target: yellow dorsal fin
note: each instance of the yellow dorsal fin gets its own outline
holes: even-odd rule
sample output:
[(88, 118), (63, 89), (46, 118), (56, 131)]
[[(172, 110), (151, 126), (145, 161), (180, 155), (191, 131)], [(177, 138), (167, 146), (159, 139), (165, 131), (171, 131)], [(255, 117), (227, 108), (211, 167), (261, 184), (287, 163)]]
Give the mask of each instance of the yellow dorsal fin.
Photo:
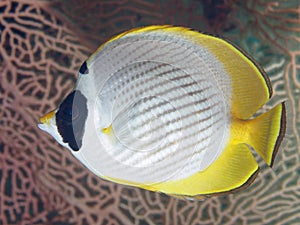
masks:
[(231, 110), (234, 116), (241, 119), (247, 119), (257, 112), (257, 110), (269, 100), (272, 94), (272, 88), (269, 80), (263, 69), (258, 66), (251, 57), (230, 42), (226, 40), (213, 36), (204, 34), (182, 27), (176, 27), (165, 25), (163, 26), (151, 26), (134, 29), (119, 35), (109, 40), (106, 44), (124, 36), (125, 35), (132, 35), (151, 32), (163, 32), (179, 36), (209, 50), (223, 65), (225, 69), (231, 78), (232, 84), (232, 95)]
[(269, 100), (272, 95), (272, 89), (270, 81), (263, 69), (257, 65), (253, 59), (229, 41), (216, 37), (195, 32), (186, 36), (190, 38), (196, 43), (206, 48), (223, 64), (224, 68), (230, 76), (232, 84), (232, 88), (231, 111), (234, 117), (242, 119), (248, 119), (253, 115)]

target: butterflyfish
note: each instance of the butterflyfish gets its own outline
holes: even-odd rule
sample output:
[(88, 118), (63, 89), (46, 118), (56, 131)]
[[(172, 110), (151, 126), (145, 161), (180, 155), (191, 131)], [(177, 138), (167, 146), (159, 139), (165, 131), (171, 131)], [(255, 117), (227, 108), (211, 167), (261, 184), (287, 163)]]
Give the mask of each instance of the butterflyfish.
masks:
[(272, 95), (271, 83), (263, 69), (250, 57), (230, 42), (221, 38), (205, 34), (187, 28), (167, 26), (150, 26), (131, 30), (118, 35), (103, 44), (84, 62), (79, 70), (77, 83), (72, 91), (55, 110), (40, 118), (39, 128), (49, 133), (63, 146), (67, 148), (84, 166), (103, 179), (152, 191), (160, 192), (173, 196), (196, 199), (204, 197), (234, 192), (245, 188), (254, 180), (260, 168), (251, 150), (256, 151), (268, 166), (272, 165), (285, 133), (286, 116), (284, 102), (258, 116), (254, 116), (268, 102)]

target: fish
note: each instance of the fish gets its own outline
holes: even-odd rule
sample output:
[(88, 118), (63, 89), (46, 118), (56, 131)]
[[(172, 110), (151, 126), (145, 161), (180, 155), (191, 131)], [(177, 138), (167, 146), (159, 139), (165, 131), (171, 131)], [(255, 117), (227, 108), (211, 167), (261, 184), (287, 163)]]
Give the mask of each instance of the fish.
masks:
[(271, 168), (285, 134), (286, 126), (286, 111), (285, 103), (281, 102), (268, 111), (259, 115), (256, 114), (272, 98), (272, 86), (267, 74), (249, 55), (228, 40), (183, 27), (167, 25), (153, 25), (126, 31), (110, 39), (99, 47), (81, 66), (78, 73), (78, 79), (74, 88), (56, 109), (41, 117), (38, 127), (52, 136), (59, 143), (70, 151), (84, 166), (102, 179), (186, 199), (201, 199), (243, 190), (253, 182), (259, 171), (259, 166), (252, 152), (253, 149)]

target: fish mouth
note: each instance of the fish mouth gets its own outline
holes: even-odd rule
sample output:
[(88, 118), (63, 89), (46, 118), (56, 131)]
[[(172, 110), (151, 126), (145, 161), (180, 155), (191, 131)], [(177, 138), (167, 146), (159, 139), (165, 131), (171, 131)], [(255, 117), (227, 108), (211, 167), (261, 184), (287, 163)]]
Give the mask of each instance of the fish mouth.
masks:
[(37, 125), (40, 130), (46, 131), (48, 126), (48, 125), (42, 123), (40, 123), (38, 124)]
[(40, 124), (37, 125), (40, 127), (40, 125), (47, 125), (49, 126), (51, 122), (51, 120), (54, 116), (55, 114), (55, 110), (51, 111), (43, 116), (39, 119)]

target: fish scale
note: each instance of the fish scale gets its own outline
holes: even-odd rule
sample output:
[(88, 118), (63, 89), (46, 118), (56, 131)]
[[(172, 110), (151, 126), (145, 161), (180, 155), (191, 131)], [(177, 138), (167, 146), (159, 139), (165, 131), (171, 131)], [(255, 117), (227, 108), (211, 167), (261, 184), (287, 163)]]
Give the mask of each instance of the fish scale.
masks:
[[(143, 78), (147, 75), (146, 82), (140, 82), (139, 85), (131, 85), (130, 82), (126, 82), (121, 86), (119, 85), (121, 95), (113, 99), (117, 99), (121, 102), (120, 106), (127, 105), (128, 95), (135, 96), (141, 96), (141, 90), (145, 93), (147, 89), (150, 95), (159, 96), (165, 96), (172, 97), (173, 104), (178, 97), (179, 100), (183, 96), (193, 97), (194, 94), (189, 94), (197, 92), (202, 93), (204, 89), (208, 90), (206, 86), (202, 84), (200, 89), (197, 87), (198, 83), (191, 79), (189, 75), (184, 79), (176, 79), (176, 75), (180, 77), (184, 77), (177, 73), (173, 74), (174, 69), (166, 70), (171, 72), (169, 73), (164, 70), (163, 72), (157, 71), (162, 66), (155, 66), (148, 70), (145, 67), (147, 63), (153, 64), (153, 62), (144, 62), (138, 67), (135, 65), (135, 70), (145, 76), (139, 76), (139, 80)], [(165, 122), (158, 124), (160, 128), (169, 128), (169, 131), (158, 131), (156, 125), (152, 130), (146, 129), (143, 132), (143, 127), (136, 133), (140, 134), (138, 138), (143, 136), (147, 133), (152, 133), (156, 132), (164, 134), (166, 136), (156, 136), (147, 143), (145, 145), (158, 142), (163, 138), (168, 138), (168, 136), (176, 134), (176, 132), (185, 132), (188, 134), (185, 138), (186, 142), (190, 140), (190, 137), (201, 136), (200, 129), (194, 129), (194, 131), (189, 133), (189, 130), (185, 127), (173, 129), (166, 125), (168, 123), (181, 119), (181, 117), (186, 118), (180, 122), (187, 123), (189, 128), (196, 121), (202, 121), (196, 116), (195, 112), (200, 111), (208, 103), (204, 100), (211, 99), (212, 95), (201, 101), (199, 96), (194, 96), (194, 100), (188, 102), (184, 101), (176, 102), (176, 106), (173, 111), (168, 108), (164, 108), (162, 104), (158, 104), (155, 101), (147, 105), (144, 110), (135, 116), (140, 118), (144, 117), (151, 118), (151, 116), (145, 116), (145, 112), (152, 114), (146, 110), (147, 108), (151, 108), (152, 113), (157, 110), (155, 115)], [(168, 143), (163, 146), (170, 146), (172, 150), (161, 147), (160, 151), (156, 150), (156, 154), (145, 154), (141, 156), (135, 155), (131, 152), (125, 153), (122, 144), (119, 149), (115, 149), (114, 154), (116, 158), (120, 157), (119, 161), (125, 162), (129, 164), (149, 166), (149, 162), (152, 164), (162, 160), (162, 158), (167, 158), (174, 153), (174, 143), (175, 138), (171, 138)], [(126, 143), (137, 143), (136, 139), (129, 139), (128, 136), (130, 132), (129, 130), (118, 127), (119, 124), (130, 123), (129, 119), (122, 119), (122, 116), (133, 113), (126, 113), (121, 110), (116, 110), (117, 112), (121, 111), (115, 117), (113, 125), (114, 131), (120, 135), (122, 140), (123, 136), (127, 138)], [(132, 81), (131, 77), (136, 77), (135, 73), (128, 73), (127, 70), (132, 71), (131, 66), (123, 70), (122, 71), (122, 79), (126, 79), (128, 81)], [(178, 109), (184, 109), (184, 114), (174, 118), (169, 114)], [(176, 84), (170, 87), (166, 85), (166, 82), (162, 82), (154, 77), (163, 77), (168, 82), (174, 84)], [(187, 89), (183, 93), (183, 95), (176, 95), (176, 91), (179, 88)], [(139, 123), (144, 125), (148, 124), (151, 119), (148, 122), (143, 119), (136, 119), (141, 122)], [(139, 68), (142, 68), (148, 71), (148, 73), (140, 72)], [(156, 157), (164, 150), (164, 156)], [(140, 145), (135, 147), (143, 148), (144, 143), (140, 143)], [(197, 108), (197, 103), (201, 102), (203, 104), (198, 104), (201, 108)], [(190, 120), (192, 116), (197, 117), (193, 120)], [(149, 71), (156, 73), (153, 76)], [(125, 86), (126, 90), (122, 91), (123, 86)], [(124, 77), (123, 73), (129, 76), (128, 77)], [(120, 134), (118, 130), (122, 130), (122, 134)], [(164, 117), (170, 119), (166, 120), (163, 120)], [(197, 141), (194, 145), (199, 144)], [(155, 105), (159, 105), (159, 107), (155, 107)], [(169, 144), (173, 142), (173, 146)], [(168, 66), (164, 65), (165, 69)], [(205, 113), (200, 114), (205, 116)], [(153, 85), (150, 81), (154, 82)], [(146, 88), (150, 86), (152, 88)], [(131, 94), (130, 90), (133, 90)], [(136, 129), (139, 126), (135, 126)], [(206, 128), (204, 127), (202, 131)], [(207, 137), (209, 137), (209, 132)]]

